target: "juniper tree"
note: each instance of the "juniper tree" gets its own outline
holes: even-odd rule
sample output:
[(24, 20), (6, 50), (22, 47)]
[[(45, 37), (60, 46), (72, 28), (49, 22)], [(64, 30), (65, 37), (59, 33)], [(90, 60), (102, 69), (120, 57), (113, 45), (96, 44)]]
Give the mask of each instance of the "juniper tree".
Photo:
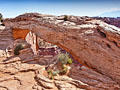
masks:
[(2, 15), (0, 12), (0, 21), (1, 21), (3, 16)]

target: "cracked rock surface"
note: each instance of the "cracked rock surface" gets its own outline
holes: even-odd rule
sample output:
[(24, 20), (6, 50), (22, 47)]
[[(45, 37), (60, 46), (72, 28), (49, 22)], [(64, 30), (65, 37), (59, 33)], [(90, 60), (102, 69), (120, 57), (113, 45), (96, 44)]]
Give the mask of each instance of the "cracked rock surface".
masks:
[(71, 65), (72, 68), (68, 76), (67, 75), (57, 76), (54, 77), (54, 80), (49, 79), (47, 73), (45, 69), (45, 66), (43, 66), (36, 64), (29, 64), (21, 62), (20, 58), (16, 56), (15, 56), (8, 60), (7, 62), (5, 59), (7, 58), (0, 58), (0, 90), (83, 90), (81, 89), (86, 90), (119, 90), (120, 88), (118, 84), (114, 81), (108, 77), (107, 77), (88, 68), (84, 66), (75, 68), (74, 64)]
[[(9, 60), (12, 61), (12, 60), (15, 62), (9, 62), (5, 63), (6, 61), (3, 60), (6, 58), (0, 58), (0, 90), (71, 90), (69, 89), (74, 90), (80, 90), (80, 87), (81, 86), (82, 86), (81, 88), (87, 88), (88, 86), (88, 85), (81, 82), (77, 80), (75, 80), (67, 76), (61, 76), (57, 77), (56, 75), (55, 80), (50, 80), (46, 75), (45, 66), (41, 66), (36, 64), (31, 64), (23, 63), (21, 62), (19, 57), (14, 57)], [(78, 85), (79, 83), (80, 85)]]
[[(66, 21), (64, 21), (64, 16), (60, 16), (44, 15), (36, 13), (26, 13), (28, 14), (24, 14), (12, 19), (7, 19), (3, 22), (6, 26), (7, 27), (16, 30), (23, 29), (21, 30), (26, 30), (26, 29), (34, 33), (39, 37), (50, 43), (57, 45), (71, 54), (75, 60), (76, 60), (83, 65), (80, 66), (75, 63), (72, 64), (71, 67), (70, 71), (68, 75), (58, 76), (56, 76), (54, 80), (51, 80), (47, 77), (44, 65), (32, 64), (24, 63), (23, 60), (19, 57), (14, 56), (6, 60), (6, 58), (1, 57), (0, 60), (0, 90), (79, 90), (83, 89), (88, 90), (120, 90), (120, 56), (120, 28), (108, 24), (102, 21), (87, 17), (72, 16), (68, 16)], [(31, 49), (24, 49), (23, 51), (22, 49), (20, 53), (24, 60), (25, 59), (27, 58), (23, 55), (28, 55), (25, 52), (31, 51)], [(5, 49), (7, 46), (2, 45), (7, 43), (6, 42), (2, 42), (4, 43), (0, 45), (0, 48)], [(34, 56), (32, 52), (27, 56), (33, 55)], [(0, 34), (4, 36), (4, 32), (0, 32), (2, 33)], [(11, 32), (10, 35), (11, 41), (13, 41), (11, 37)], [(44, 58), (41, 60), (39, 61), (44, 61)], [(6, 52), (1, 51), (0, 52), (4, 53)], [(30, 59), (33, 61), (34, 59), (35, 58)], [(6, 32), (5, 30), (5, 34), (6, 36)], [(0, 56), (4, 56), (3, 54)], [(25, 62), (29, 62), (29, 59), (28, 61)], [(1, 42), (3, 41), (2, 39)], [(9, 41), (8, 39), (7, 42)]]
[(44, 15), (36, 13), (28, 13), (24, 14), (12, 19), (6, 19), (4, 22), (4, 23), (7, 27), (11, 27), (14, 29), (23, 29), (23, 30), (27, 29), (33, 32), (39, 37), (45, 40), (46, 41), (59, 46), (60, 47), (64, 49), (68, 52), (77, 60), (82, 64), (83, 64), (109, 77), (115, 81), (120, 84), (120, 38), (120, 28), (117, 27), (106, 23), (102, 21), (87, 17), (71, 16), (67, 16), (67, 21), (64, 21), (64, 16), (60, 16)]

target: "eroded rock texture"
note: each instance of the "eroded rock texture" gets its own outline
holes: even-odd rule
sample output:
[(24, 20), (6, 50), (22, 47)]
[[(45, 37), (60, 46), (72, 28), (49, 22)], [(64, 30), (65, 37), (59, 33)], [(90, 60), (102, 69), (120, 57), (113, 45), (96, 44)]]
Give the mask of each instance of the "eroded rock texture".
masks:
[(93, 18), (101, 20), (109, 24), (114, 25), (118, 27), (120, 27), (120, 17), (115, 18), (111, 17), (95, 17)]
[[(81, 17), (71, 16), (67, 16), (67, 21), (64, 21), (64, 16), (55, 16), (45, 15), (34, 13), (29, 13), (27, 14), (21, 15), (13, 19), (6, 19), (4, 22), (4, 23), (7, 27), (11, 27), (14, 29), (21, 29), (25, 30), (27, 29), (33, 32), (39, 37), (40, 37), (50, 43), (57, 45), (62, 48), (66, 50), (68, 52), (77, 60), (82, 64), (83, 64), (89, 68), (93, 69), (93, 70), (98, 72), (102, 74), (100, 75), (105, 75), (105, 81), (107, 85), (108, 83), (108, 82), (112, 83), (112, 86), (115, 85), (114, 82), (120, 84), (120, 37), (120, 29), (116, 27), (103, 22), (99, 20), (97, 20), (87, 17)], [(84, 74), (84, 72), (79, 72), (79, 73), (78, 77), (80, 74)], [(99, 74), (95, 75), (96, 73), (93, 72), (95, 76), (99, 76)], [(94, 79), (94, 76), (89, 77)], [(89, 82), (90, 85), (92, 83), (88, 81), (87, 81), (85, 82)], [(100, 78), (98, 78), (96, 79), (100, 81)], [(82, 80), (85, 78), (84, 77), (80, 79)], [(110, 88), (109, 85), (106, 87)], [(87, 72), (90, 73), (92, 72)], [(104, 85), (103, 83), (102, 86)]]
[(110, 78), (96, 72), (87, 68), (87, 67), (82, 66), (81, 68), (76, 67), (76, 65), (72, 64), (71, 68), (72, 68), (69, 74), (71, 75), (67, 76), (66, 75), (60, 76), (56, 76), (55, 75), (54, 80), (49, 79), (47, 73), (45, 69), (45, 66), (43, 66), (36, 64), (31, 64), (23, 63), (20, 57), (16, 56), (9, 58), (0, 58), (0, 90), (82, 90), (80, 89), (87, 90), (119, 90), (120, 88), (118, 84)]

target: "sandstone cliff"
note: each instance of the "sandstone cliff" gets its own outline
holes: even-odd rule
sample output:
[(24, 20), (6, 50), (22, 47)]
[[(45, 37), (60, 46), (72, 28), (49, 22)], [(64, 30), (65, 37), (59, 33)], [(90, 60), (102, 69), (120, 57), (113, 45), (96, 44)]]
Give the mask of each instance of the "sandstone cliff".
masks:
[(120, 59), (120, 29), (114, 26), (108, 24), (102, 21), (93, 19), (88, 17), (68, 16), (67, 17), (63, 16), (57, 16), (45, 15), (34, 13), (26, 13), (28, 14), (24, 14), (12, 19), (6, 19), (4, 22), (5, 25), (14, 29), (31, 30), (29, 31), (33, 32), (39, 37), (45, 40), (46, 41), (59, 46), (60, 47), (64, 49), (72, 55), (75, 60), (80, 61), (78, 62), (85, 66), (84, 67), (79, 69), (74, 66), (72, 71), (71, 72), (70, 76), (73, 78), (77, 79), (95, 87), (99, 90), (100, 88), (103, 89), (109, 89), (114, 90), (115, 88), (117, 89), (119, 88), (120, 80), (120, 65), (119, 67)]

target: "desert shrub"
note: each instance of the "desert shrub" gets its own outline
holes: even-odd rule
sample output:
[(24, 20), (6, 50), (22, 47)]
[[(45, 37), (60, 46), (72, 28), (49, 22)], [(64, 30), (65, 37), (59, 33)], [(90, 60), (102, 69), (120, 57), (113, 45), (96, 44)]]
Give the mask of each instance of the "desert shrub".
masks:
[(50, 69), (46, 72), (48, 72), (48, 74), (52, 72)]
[(15, 47), (14, 52), (15, 55), (19, 55), (20, 54), (19, 51), (25, 48), (23, 46), (22, 44), (19, 44)]
[(64, 54), (59, 54), (58, 57), (59, 62), (63, 65), (61, 65), (62, 69), (60, 72), (60, 74), (66, 74), (68, 70), (67, 64), (72, 64), (72, 60), (69, 56), (69, 54), (66, 54), (62, 53)]
[(58, 73), (59, 75), (59, 70), (55, 71), (51, 70), (46, 71), (48, 72), (48, 75), (49, 79), (54, 79), (54, 75), (55, 77)]
[(67, 21), (68, 20), (68, 16), (66, 14), (64, 17), (64, 21)]
[(48, 70), (47, 73), (48, 71), (48, 77), (51, 79), (53, 79), (52, 70)]
[(67, 73), (68, 69), (66, 65), (63, 65), (62, 68), (64, 68), (60, 71), (60, 75), (61, 73), (62, 75)]
[(67, 64), (67, 59), (69, 59), (69, 58), (68, 54), (59, 54), (58, 56), (58, 60), (63, 64)]
[(70, 57), (67, 61), (68, 64), (72, 64), (72, 59)]
[(46, 72), (48, 72), (48, 76), (50, 79), (54, 79), (54, 75), (55, 76), (58, 74), (63, 75), (67, 73), (68, 69), (68, 65), (72, 64), (72, 60), (69, 55), (70, 54), (66, 54), (62, 53), (58, 55), (57, 58), (57, 64), (55, 65), (60, 65), (59, 69), (58, 67), (57, 70), (54, 70), (50, 69)]
[(1, 19), (1, 22), (3, 22), (3, 19)]
[(58, 56), (58, 60), (63, 64), (72, 64), (72, 60), (69, 56), (68, 54), (59, 54)]
[(1, 21), (3, 16), (2, 15), (0, 12), (0, 21)]

